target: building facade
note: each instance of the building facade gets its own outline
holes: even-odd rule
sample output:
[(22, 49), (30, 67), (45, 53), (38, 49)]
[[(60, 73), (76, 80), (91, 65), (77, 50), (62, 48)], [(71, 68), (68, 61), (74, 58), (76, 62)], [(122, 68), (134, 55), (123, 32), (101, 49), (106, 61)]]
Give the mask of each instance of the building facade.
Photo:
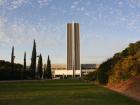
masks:
[(91, 72), (95, 71), (99, 68), (99, 64), (81, 64), (81, 66), (82, 76), (86, 75)]
[(78, 75), (81, 76), (81, 72), (80, 59), (80, 30), (79, 23), (68, 23), (67, 26), (67, 68), (68, 72), (72, 72), (73, 77), (77, 76), (77, 71), (78, 72), (80, 73)]
[[(52, 64), (52, 72), (53, 78), (59, 78), (57, 79), (62, 78), (71, 78), (73, 75), (73, 71), (71, 70), (67, 70), (67, 68), (66, 64)], [(99, 65), (97, 64), (81, 64), (81, 70), (76, 70), (75, 73), (75, 77), (79, 77), (80, 74), (83, 76), (88, 74), (89, 73), (94, 71), (98, 69)]]

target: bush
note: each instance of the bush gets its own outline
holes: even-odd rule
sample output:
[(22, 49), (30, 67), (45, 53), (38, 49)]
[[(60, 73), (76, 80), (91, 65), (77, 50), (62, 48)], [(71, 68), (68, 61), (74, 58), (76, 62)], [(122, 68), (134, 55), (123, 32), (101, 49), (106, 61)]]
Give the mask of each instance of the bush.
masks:
[(91, 72), (84, 76), (84, 79), (87, 80), (93, 81), (97, 80), (97, 71), (93, 71), (95, 72)]
[(108, 82), (111, 83), (117, 83), (115, 82), (119, 83), (119, 82), (127, 80), (132, 77), (140, 74), (140, 40), (139, 42), (133, 43), (130, 44), (126, 49), (119, 53), (116, 53), (114, 56), (103, 63), (101, 64), (97, 71), (98, 71), (97, 74), (99, 83), (103, 84), (107, 84)]

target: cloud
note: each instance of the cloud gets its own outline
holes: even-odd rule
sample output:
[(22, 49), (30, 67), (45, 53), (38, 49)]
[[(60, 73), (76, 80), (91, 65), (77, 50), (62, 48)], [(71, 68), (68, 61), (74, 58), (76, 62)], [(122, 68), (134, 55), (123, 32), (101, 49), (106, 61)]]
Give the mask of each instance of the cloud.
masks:
[(52, 0), (0, 0), (0, 6), (5, 6), (3, 7), (9, 10), (13, 10), (21, 7), (26, 4), (30, 5), (32, 8), (34, 6), (34, 2), (39, 3), (37, 4), (41, 7), (40, 8), (49, 4)]
[(135, 8), (136, 6), (140, 6), (140, 0), (128, 0), (128, 3), (130, 7)]
[(132, 9), (139, 7), (140, 7), (140, 0), (117, 0), (117, 3), (120, 7), (125, 6), (129, 7), (130, 8), (134, 8)]
[(5, 0), (0, 0), (0, 6), (3, 5)]
[(48, 3), (52, 1), (53, 0), (37, 0), (38, 4), (39, 2), (40, 7), (46, 6), (50, 4)]
[(9, 10), (17, 9), (18, 8), (22, 6), (30, 0), (2, 0), (2, 2), (0, 6), (3, 6), (4, 4), (4, 8), (8, 9)]
[[(35, 39), (36, 39), (38, 43), (38, 46), (50, 48), (57, 48), (60, 45), (64, 45), (65, 40), (61, 40), (64, 38), (65, 38), (65, 33), (63, 33), (62, 29), (65, 29), (65, 25), (56, 24), (54, 25), (50, 24), (46, 22), (45, 21), (47, 20), (43, 20), (35, 24), (30, 24), (26, 19), (26, 21), (23, 19), (18, 19), (15, 21), (9, 23), (4, 17), (0, 17), (0, 43), (10, 44), (18, 46), (26, 46), (30, 45), (34, 38)], [(24, 42), (25, 44), (22, 43)], [(59, 32), (59, 36), (58, 34)], [(58, 44), (59, 42), (59, 45)]]
[(6, 34), (6, 24), (5, 24), (7, 21), (7, 19), (1, 16), (0, 17), (0, 42), (7, 43), (9, 40), (8, 36)]
[(25, 3), (28, 1), (26, 0), (14, 0), (11, 2), (11, 6), (10, 4), (11, 8), (13, 8), (14, 9), (20, 7)]

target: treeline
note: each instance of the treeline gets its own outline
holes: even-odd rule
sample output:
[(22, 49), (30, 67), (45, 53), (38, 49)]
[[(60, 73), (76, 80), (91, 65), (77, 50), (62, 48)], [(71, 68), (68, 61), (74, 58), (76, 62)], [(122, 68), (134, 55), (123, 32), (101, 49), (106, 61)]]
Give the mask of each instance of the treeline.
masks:
[(23, 66), (24, 65), (18, 64), (14, 64), (14, 71), (11, 70), (12, 66), (11, 62), (3, 61), (5, 60), (0, 60), (0, 80), (7, 80), (16, 79), (20, 79), (21, 77), (21, 70)]
[[(52, 79), (51, 65), (51, 61), (49, 55), (47, 61), (47, 66), (45, 63), (43, 66), (42, 56), (41, 54), (37, 55), (36, 48), (36, 43), (34, 39), (32, 54), (31, 59), (31, 63), (29, 67), (26, 64), (26, 52), (24, 52), (24, 63), (23, 65), (19, 64), (17, 64), (13, 61), (15, 61), (14, 49), (14, 45), (12, 48), (11, 58), (11, 62), (7, 62), (3, 60), (0, 60), (0, 80), (21, 80), (38, 79)], [(38, 61), (37, 63), (37, 59), (38, 57)]]
[(136, 76), (140, 74), (140, 41), (139, 41), (135, 43), (131, 43), (126, 49), (119, 53), (116, 53), (114, 56), (103, 63), (101, 64), (97, 72), (97, 78), (99, 82), (99, 83), (103, 84), (112, 83), (118, 83), (122, 81), (124, 81), (134, 76)]

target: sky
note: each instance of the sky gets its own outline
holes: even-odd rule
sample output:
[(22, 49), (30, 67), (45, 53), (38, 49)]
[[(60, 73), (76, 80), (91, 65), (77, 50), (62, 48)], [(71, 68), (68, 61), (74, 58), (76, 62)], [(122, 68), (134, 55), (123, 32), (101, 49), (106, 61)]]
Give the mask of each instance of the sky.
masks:
[(80, 25), (81, 63), (97, 63), (99, 64), (111, 57), (116, 53), (121, 51), (129, 45), (129, 43), (133, 43), (140, 40), (140, 0), (0, 0), (0, 59), (3, 60), (10, 61), (11, 57), (11, 50), (13, 45), (15, 48), (15, 63), (23, 63), (24, 52), (27, 51), (27, 61), (28, 65), (30, 64), (33, 42), (34, 38), (36, 40), (37, 48), (37, 52), (38, 56), (41, 53), (43, 57), (43, 62), (46, 63), (47, 61), (47, 56), (50, 55), (52, 63), (56, 63), (61, 64), (61, 63), (66, 64), (67, 53), (66, 50), (66, 24), (72, 22), (78, 22)]

